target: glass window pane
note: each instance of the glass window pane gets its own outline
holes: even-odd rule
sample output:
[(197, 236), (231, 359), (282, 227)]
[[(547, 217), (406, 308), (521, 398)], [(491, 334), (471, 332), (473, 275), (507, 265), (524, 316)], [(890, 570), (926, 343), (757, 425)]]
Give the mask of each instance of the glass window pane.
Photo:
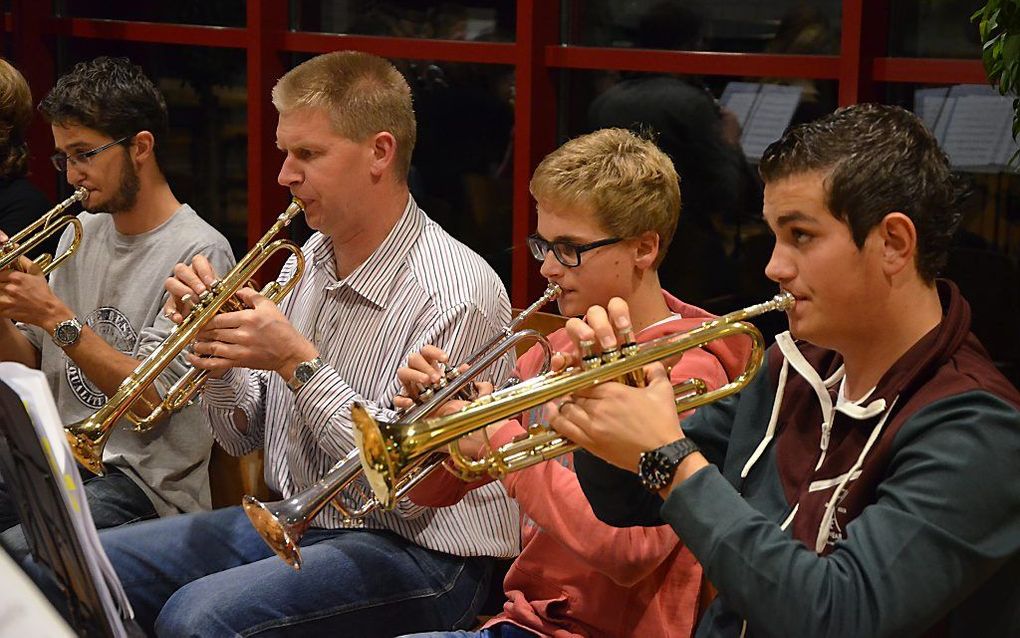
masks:
[[(742, 146), (753, 127), (770, 142), (781, 135), (785, 127), (749, 123), (742, 129), (736, 126), (737, 112), (721, 106), (715, 96), (731, 95), (725, 87), (736, 78), (709, 77), (701, 78), (662, 74), (565, 71), (560, 74), (561, 139), (565, 139), (602, 127), (619, 126), (644, 131), (672, 158), (681, 178), (682, 209), (677, 230), (659, 272), (663, 287), (690, 302), (721, 313), (771, 297), (777, 286), (763, 275), (771, 252), (772, 238), (761, 220), (762, 194), (754, 163), (746, 158)], [(794, 91), (788, 114), (793, 122), (809, 120), (836, 108), (835, 81), (815, 82), (796, 80), (800, 93)], [(767, 335), (785, 329), (783, 316), (761, 318), (760, 326)], [(754, 84), (762, 91), (774, 84)]]
[(711, 0), (636, 0), (625, 2), (610, 0), (562, 0), (563, 30), (562, 43), (590, 46), (663, 49), (672, 50), (838, 55), (842, 0), (819, 0), (810, 4), (792, 0), (737, 0), (726, 2)]
[(944, 0), (937, 2), (918, 2), (914, 0), (892, 0), (890, 6), (889, 55), (896, 57), (980, 58), (981, 50), (978, 27), (970, 18), (984, 3), (980, 0)]
[(178, 0), (174, 2), (138, 2), (134, 0), (62, 0), (56, 3), (57, 15), (67, 17), (108, 19), (114, 20), (159, 22), (200, 25), (244, 27), (246, 22), (246, 0)]
[(68, 71), (75, 63), (103, 55), (126, 56), (141, 67), (166, 97), (169, 115), (169, 135), (161, 142), (160, 165), (177, 199), (190, 204), (200, 215), (223, 233), (230, 242), (236, 255), (247, 253), (247, 144), (246, 69), (244, 51), (214, 48), (74, 39), (64, 39), (61, 44), (57, 67), (58, 75)]
[(299, 31), (456, 40), (502, 42), (515, 40), (516, 4), (513, 0), (463, 0), (459, 2), (407, 0), (292, 0), (292, 29)]
[[(509, 66), (393, 59), (393, 64), (407, 77), (412, 88), (417, 122), (417, 136), (409, 179), (412, 194), (427, 214), (453, 236), (483, 256), (509, 289), (511, 265), (512, 173), (513, 90), (514, 70)], [(293, 67), (312, 56), (292, 55)]]
[[(963, 167), (957, 172), (967, 193), (960, 207), (962, 222), (950, 251), (948, 263), (941, 275), (955, 281), (971, 306), (973, 331), (992, 355), (1000, 369), (1016, 383), (1020, 382), (1020, 336), (1014, 328), (1015, 316), (1020, 310), (1020, 271), (1017, 260), (1020, 248), (1020, 177), (1013, 168), (1005, 167), (1008, 152), (999, 154), (997, 164), (985, 168)], [(928, 122), (953, 164), (961, 162), (960, 150), (967, 150), (959, 144), (962, 134), (970, 138), (972, 152), (991, 152), (992, 136), (982, 132), (992, 126), (993, 122), (983, 122), (978, 126), (971, 126), (974, 106), (988, 106), (996, 96), (982, 92), (989, 87), (978, 85), (941, 86), (897, 83), (885, 85), (881, 94), (884, 102), (899, 105), (918, 113)], [(988, 110), (978, 114), (985, 120), (995, 119), (1003, 132), (1000, 144), (1015, 148), (1008, 138), (1011, 115), (1011, 98), (1000, 98), (1006, 100), (1006, 107), (993, 119)], [(974, 139), (984, 134), (987, 139)]]

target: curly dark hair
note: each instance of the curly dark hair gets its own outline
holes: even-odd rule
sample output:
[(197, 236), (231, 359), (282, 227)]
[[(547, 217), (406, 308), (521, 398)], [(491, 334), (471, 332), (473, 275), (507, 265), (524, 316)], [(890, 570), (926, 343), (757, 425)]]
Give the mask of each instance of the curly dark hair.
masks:
[(133, 64), (128, 58), (114, 58), (104, 56), (76, 64), (70, 72), (59, 78), (55, 86), (38, 106), (39, 110), (51, 124), (71, 124), (94, 129), (114, 139), (133, 135), (141, 131), (149, 131), (156, 141), (156, 148), (167, 133), (168, 125), (167, 105), (163, 96), (138, 65)]
[(794, 127), (767, 148), (759, 165), (759, 173), (766, 184), (797, 174), (815, 171), (830, 171), (825, 181), (827, 207), (835, 217), (847, 224), (858, 247), (862, 247), (869, 232), (890, 212), (898, 211), (907, 215), (916, 227), (918, 239), (916, 265), (920, 276), (930, 284), (945, 265), (951, 240), (960, 222), (961, 214), (958, 205), (963, 193), (960, 182), (952, 172), (946, 155), (920, 119), (908, 111), (896, 106), (865, 103), (845, 107), (815, 121)]
[(0, 58), (0, 180), (10, 180), (25, 176), (28, 171), (28, 150), (25, 135), (32, 119), (32, 99), (28, 85), (25, 79), (17, 69), (4, 60)]

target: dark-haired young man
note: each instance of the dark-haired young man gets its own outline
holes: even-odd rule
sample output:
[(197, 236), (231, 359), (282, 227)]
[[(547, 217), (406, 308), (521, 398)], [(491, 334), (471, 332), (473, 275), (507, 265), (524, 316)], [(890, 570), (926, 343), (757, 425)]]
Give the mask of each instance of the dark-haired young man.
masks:
[[(789, 314), (790, 332), (779, 335), (758, 377), (740, 395), (700, 410), (679, 426), (662, 366), (649, 367), (650, 386), (639, 390), (612, 383), (579, 394), (550, 415), (555, 428), (607, 462), (579, 454), (575, 460), (582, 485), (598, 517), (619, 526), (667, 521), (700, 561), (719, 595), (699, 624), (697, 636), (1012, 636), (1020, 633), (1020, 395), (995, 368), (970, 330), (970, 309), (953, 284), (936, 278), (959, 218), (948, 160), (919, 119), (898, 107), (861, 104), (795, 128), (767, 150), (759, 168), (765, 184), (764, 217), (777, 238), (766, 274), (797, 299)], [(574, 338), (613, 343), (615, 330), (629, 323), (627, 304), (612, 300), (607, 314), (596, 311), (568, 326)]]
[[(86, 188), (90, 193), (80, 218), (86, 236), (76, 254), (47, 281), (37, 273), (0, 272), (0, 360), (17, 361), (45, 372), (63, 421), (70, 424), (94, 413), (147, 354), (166, 337), (173, 324), (161, 314), (165, 298), (162, 284), (177, 262), (203, 253), (224, 273), (234, 261), (225, 238), (173, 195), (157, 160), (157, 149), (167, 133), (167, 112), (164, 98), (140, 68), (125, 58), (102, 57), (79, 65), (60, 79), (38, 108), (51, 124), (56, 148), (52, 162), (72, 186)], [(141, 435), (120, 427), (111, 437), (105, 451), (106, 477), (87, 477), (85, 486), (96, 527), (111, 527), (146, 518), (210, 508), (207, 466), (212, 440), (206, 419), (199, 408), (188, 408), (151, 433)], [(3, 531), (2, 542), (19, 559), (28, 551), (20, 525)], [(170, 383), (183, 372), (183, 358), (160, 381)], [(61, 238), (60, 249), (70, 241), (70, 233)]]

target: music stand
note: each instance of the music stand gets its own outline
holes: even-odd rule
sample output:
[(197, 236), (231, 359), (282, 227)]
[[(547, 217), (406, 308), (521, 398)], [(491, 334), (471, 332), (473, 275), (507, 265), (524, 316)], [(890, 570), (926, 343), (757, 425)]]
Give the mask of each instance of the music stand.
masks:
[[(51, 570), (53, 579), (67, 599), (66, 618), (80, 635), (88, 637), (114, 638), (113, 625), (120, 620), (109, 618), (102, 604), (98, 590), (86, 566), (85, 552), (77, 536), (49, 463), (20, 397), (6, 384), (0, 381), (0, 470), (13, 495), (26, 537), (36, 562), (46, 565)], [(143, 635), (139, 627), (132, 621), (123, 621), (128, 636)]]

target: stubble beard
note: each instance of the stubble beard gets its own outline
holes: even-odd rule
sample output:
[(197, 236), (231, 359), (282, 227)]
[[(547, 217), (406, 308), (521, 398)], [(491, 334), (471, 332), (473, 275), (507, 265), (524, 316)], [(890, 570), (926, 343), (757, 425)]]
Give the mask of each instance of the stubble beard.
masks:
[(119, 187), (107, 201), (98, 205), (103, 210), (97, 210), (91, 207), (85, 207), (91, 212), (103, 212), (114, 215), (128, 211), (135, 207), (140, 189), (140, 180), (137, 172), (131, 162), (125, 158), (120, 177)]

